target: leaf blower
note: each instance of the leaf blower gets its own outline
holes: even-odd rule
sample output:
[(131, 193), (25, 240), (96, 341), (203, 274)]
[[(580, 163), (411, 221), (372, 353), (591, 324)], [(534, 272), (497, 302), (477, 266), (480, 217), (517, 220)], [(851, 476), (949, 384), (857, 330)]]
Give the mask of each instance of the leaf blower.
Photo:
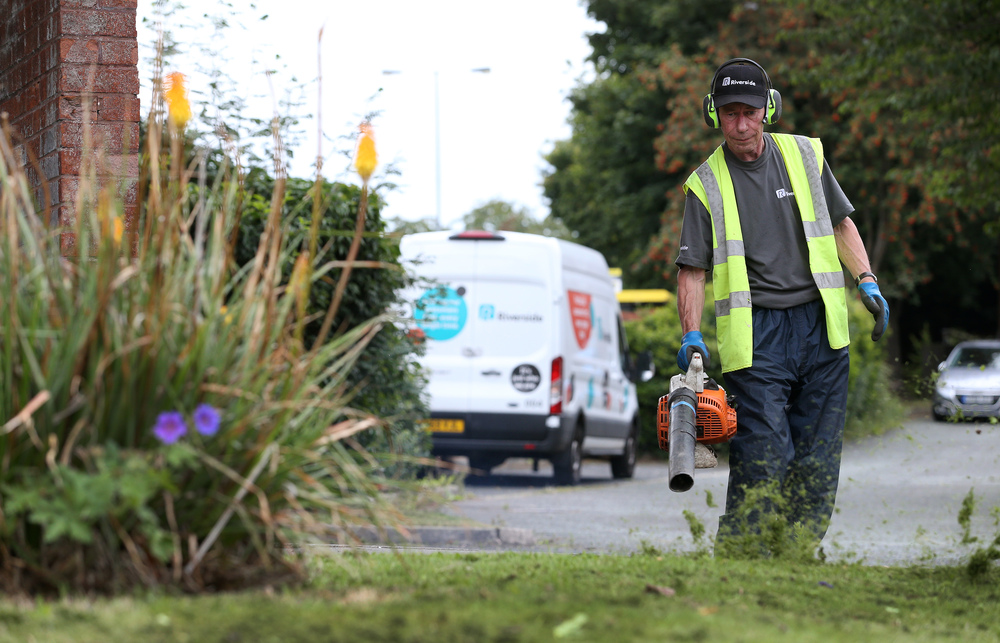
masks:
[(696, 352), (691, 357), (687, 373), (675, 375), (671, 378), (669, 394), (660, 398), (658, 406), (658, 441), (660, 449), (669, 452), (669, 488), (676, 492), (688, 491), (694, 486), (694, 468), (711, 468), (717, 465), (715, 454), (708, 445), (726, 442), (736, 433), (737, 422), (733, 399), (712, 379), (704, 372), (702, 356)]

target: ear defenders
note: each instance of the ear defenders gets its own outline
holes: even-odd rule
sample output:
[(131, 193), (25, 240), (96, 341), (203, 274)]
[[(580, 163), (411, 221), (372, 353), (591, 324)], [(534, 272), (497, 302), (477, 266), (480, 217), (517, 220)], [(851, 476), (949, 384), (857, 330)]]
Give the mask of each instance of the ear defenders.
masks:
[(713, 129), (718, 129), (720, 125), (718, 114), (714, 104), (714, 96), (717, 82), (721, 72), (727, 67), (736, 64), (749, 64), (757, 67), (762, 73), (767, 84), (767, 96), (763, 124), (774, 124), (780, 119), (782, 108), (782, 100), (779, 92), (772, 88), (770, 79), (765, 69), (755, 61), (747, 58), (734, 58), (723, 63), (716, 71), (711, 84), (711, 92), (703, 98), (703, 114), (706, 124)]

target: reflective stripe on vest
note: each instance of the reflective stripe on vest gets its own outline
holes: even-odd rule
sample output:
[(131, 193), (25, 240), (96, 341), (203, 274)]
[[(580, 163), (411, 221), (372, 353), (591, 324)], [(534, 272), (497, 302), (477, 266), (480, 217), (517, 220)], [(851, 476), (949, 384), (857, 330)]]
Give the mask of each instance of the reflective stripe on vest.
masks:
[[(711, 215), (714, 235), (713, 258), (713, 278), (718, 341), (723, 373), (751, 366), (753, 354), (752, 308), (741, 228), (735, 197), (735, 191), (721, 145), (689, 178), (684, 186), (685, 191), (693, 190)], [(824, 302), (828, 339), (832, 348), (836, 349), (849, 345), (845, 284), (821, 179), (822, 146), (820, 140), (785, 134), (770, 134), (782, 155), (800, 214), (808, 248), (810, 270)]]

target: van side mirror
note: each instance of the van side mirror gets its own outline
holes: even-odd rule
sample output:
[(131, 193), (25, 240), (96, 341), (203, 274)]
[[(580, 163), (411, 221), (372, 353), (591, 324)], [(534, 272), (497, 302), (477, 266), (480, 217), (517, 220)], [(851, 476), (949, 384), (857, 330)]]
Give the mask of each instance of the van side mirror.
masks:
[(646, 382), (653, 378), (655, 374), (655, 365), (653, 362), (653, 357), (651, 351), (643, 351), (637, 355), (635, 366), (635, 375), (633, 378), (634, 381)]

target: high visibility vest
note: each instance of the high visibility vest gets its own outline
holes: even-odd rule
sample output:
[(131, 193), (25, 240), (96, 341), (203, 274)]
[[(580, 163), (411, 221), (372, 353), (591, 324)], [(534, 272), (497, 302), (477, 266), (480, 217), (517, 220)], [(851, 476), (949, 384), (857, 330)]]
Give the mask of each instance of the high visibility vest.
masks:
[[(721, 145), (689, 178), (684, 185), (685, 192), (692, 190), (711, 215), (714, 238), (713, 257), (713, 280), (719, 351), (724, 373), (752, 366), (753, 351), (752, 306), (743, 240), (734, 187)], [(809, 267), (824, 304), (829, 345), (835, 350), (849, 345), (848, 313), (844, 278), (821, 179), (823, 155), (821, 140), (800, 136), (772, 133), (772, 138), (781, 152), (798, 207), (807, 242)]]

